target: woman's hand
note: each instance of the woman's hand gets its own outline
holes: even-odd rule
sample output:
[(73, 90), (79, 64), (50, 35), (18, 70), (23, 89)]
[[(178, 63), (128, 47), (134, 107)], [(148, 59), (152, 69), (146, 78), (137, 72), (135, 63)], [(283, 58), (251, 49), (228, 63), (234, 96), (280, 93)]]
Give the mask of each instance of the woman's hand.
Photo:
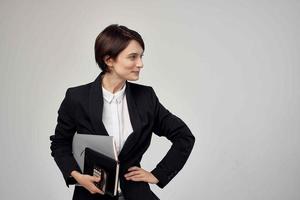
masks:
[(148, 183), (155, 184), (159, 182), (159, 181), (152, 173), (145, 170), (141, 168), (134, 166), (135, 167), (131, 167), (128, 169), (128, 173), (127, 173), (123, 176), (127, 179), (125, 180), (139, 181), (143, 181)]
[(98, 193), (103, 195), (105, 193), (95, 186), (94, 182), (98, 182), (102, 179), (100, 177), (92, 176), (84, 174), (82, 174), (77, 171), (72, 171), (71, 176), (75, 178), (77, 182), (85, 188), (92, 194)]

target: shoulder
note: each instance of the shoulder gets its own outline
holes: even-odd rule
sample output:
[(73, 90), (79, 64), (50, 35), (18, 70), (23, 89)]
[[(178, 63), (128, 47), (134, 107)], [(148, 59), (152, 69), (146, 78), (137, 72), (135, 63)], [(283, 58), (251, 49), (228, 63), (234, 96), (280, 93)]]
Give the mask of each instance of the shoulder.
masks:
[(69, 87), (68, 90), (72, 91), (75, 92), (73, 91), (78, 92), (88, 90), (89, 90), (93, 82), (89, 82), (91, 83), (88, 83), (76, 86)]
[[(128, 85), (130, 89), (129, 90), (130, 94), (132, 94), (132, 96), (138, 104), (151, 108), (154, 108), (155, 104), (156, 106), (159, 100), (155, 93), (155, 92), (152, 86), (128, 82), (129, 83)], [(149, 106), (146, 106), (147, 105)]]
[(92, 85), (92, 82), (89, 83), (75, 86), (74, 86), (67, 88), (66, 93), (66, 95), (72, 96), (70, 97), (73, 99), (77, 97), (81, 98), (83, 97), (87, 97), (89, 94), (90, 89)]
[(152, 87), (147, 85), (137, 83), (131, 82), (127, 81), (129, 82), (127, 82), (129, 87), (133, 90), (146, 91), (151, 90)]
[(152, 96), (154, 91), (152, 87), (148, 85), (140, 84), (138, 83), (128, 82), (128, 84), (127, 84), (130, 89), (130, 91), (134, 94), (139, 96), (141, 95), (149, 97), (149, 95)]

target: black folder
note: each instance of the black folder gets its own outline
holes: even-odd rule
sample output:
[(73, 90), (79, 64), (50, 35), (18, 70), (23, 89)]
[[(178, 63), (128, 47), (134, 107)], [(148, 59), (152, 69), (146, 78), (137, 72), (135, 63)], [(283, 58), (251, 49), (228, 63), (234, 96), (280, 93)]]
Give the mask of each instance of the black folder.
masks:
[(101, 180), (97, 183), (95, 183), (96, 186), (106, 194), (110, 195), (111, 196), (116, 196), (117, 194), (118, 187), (119, 167), (119, 163), (118, 161), (92, 149), (88, 147), (85, 148), (84, 167), (84, 174), (88, 174), (92, 176), (100, 176)]

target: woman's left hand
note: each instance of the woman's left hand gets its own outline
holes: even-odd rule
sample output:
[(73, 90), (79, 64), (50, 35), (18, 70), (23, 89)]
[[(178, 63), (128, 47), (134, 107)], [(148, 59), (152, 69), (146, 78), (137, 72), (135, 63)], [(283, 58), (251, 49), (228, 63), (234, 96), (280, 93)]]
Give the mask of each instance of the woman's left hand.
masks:
[(152, 173), (145, 170), (141, 168), (134, 166), (135, 167), (131, 167), (128, 169), (128, 173), (127, 173), (123, 176), (127, 179), (125, 180), (139, 181), (143, 181), (148, 183), (155, 184), (159, 182), (159, 181)]

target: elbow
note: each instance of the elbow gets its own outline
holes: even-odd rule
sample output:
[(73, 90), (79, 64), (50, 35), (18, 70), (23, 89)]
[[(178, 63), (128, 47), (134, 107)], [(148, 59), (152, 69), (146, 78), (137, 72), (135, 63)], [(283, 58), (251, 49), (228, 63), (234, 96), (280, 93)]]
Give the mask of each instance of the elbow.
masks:
[(192, 147), (194, 145), (195, 141), (195, 137), (192, 133), (191, 137), (191, 141)]
[(195, 137), (189, 129), (188, 128), (181, 132), (180, 137), (176, 138), (176, 140), (173, 140), (173, 144), (179, 147), (181, 152), (187, 152), (185, 153), (190, 154), (194, 146), (195, 142)]
[(193, 148), (195, 143), (195, 136), (190, 132), (188, 139), (189, 143), (190, 150), (191, 152)]

